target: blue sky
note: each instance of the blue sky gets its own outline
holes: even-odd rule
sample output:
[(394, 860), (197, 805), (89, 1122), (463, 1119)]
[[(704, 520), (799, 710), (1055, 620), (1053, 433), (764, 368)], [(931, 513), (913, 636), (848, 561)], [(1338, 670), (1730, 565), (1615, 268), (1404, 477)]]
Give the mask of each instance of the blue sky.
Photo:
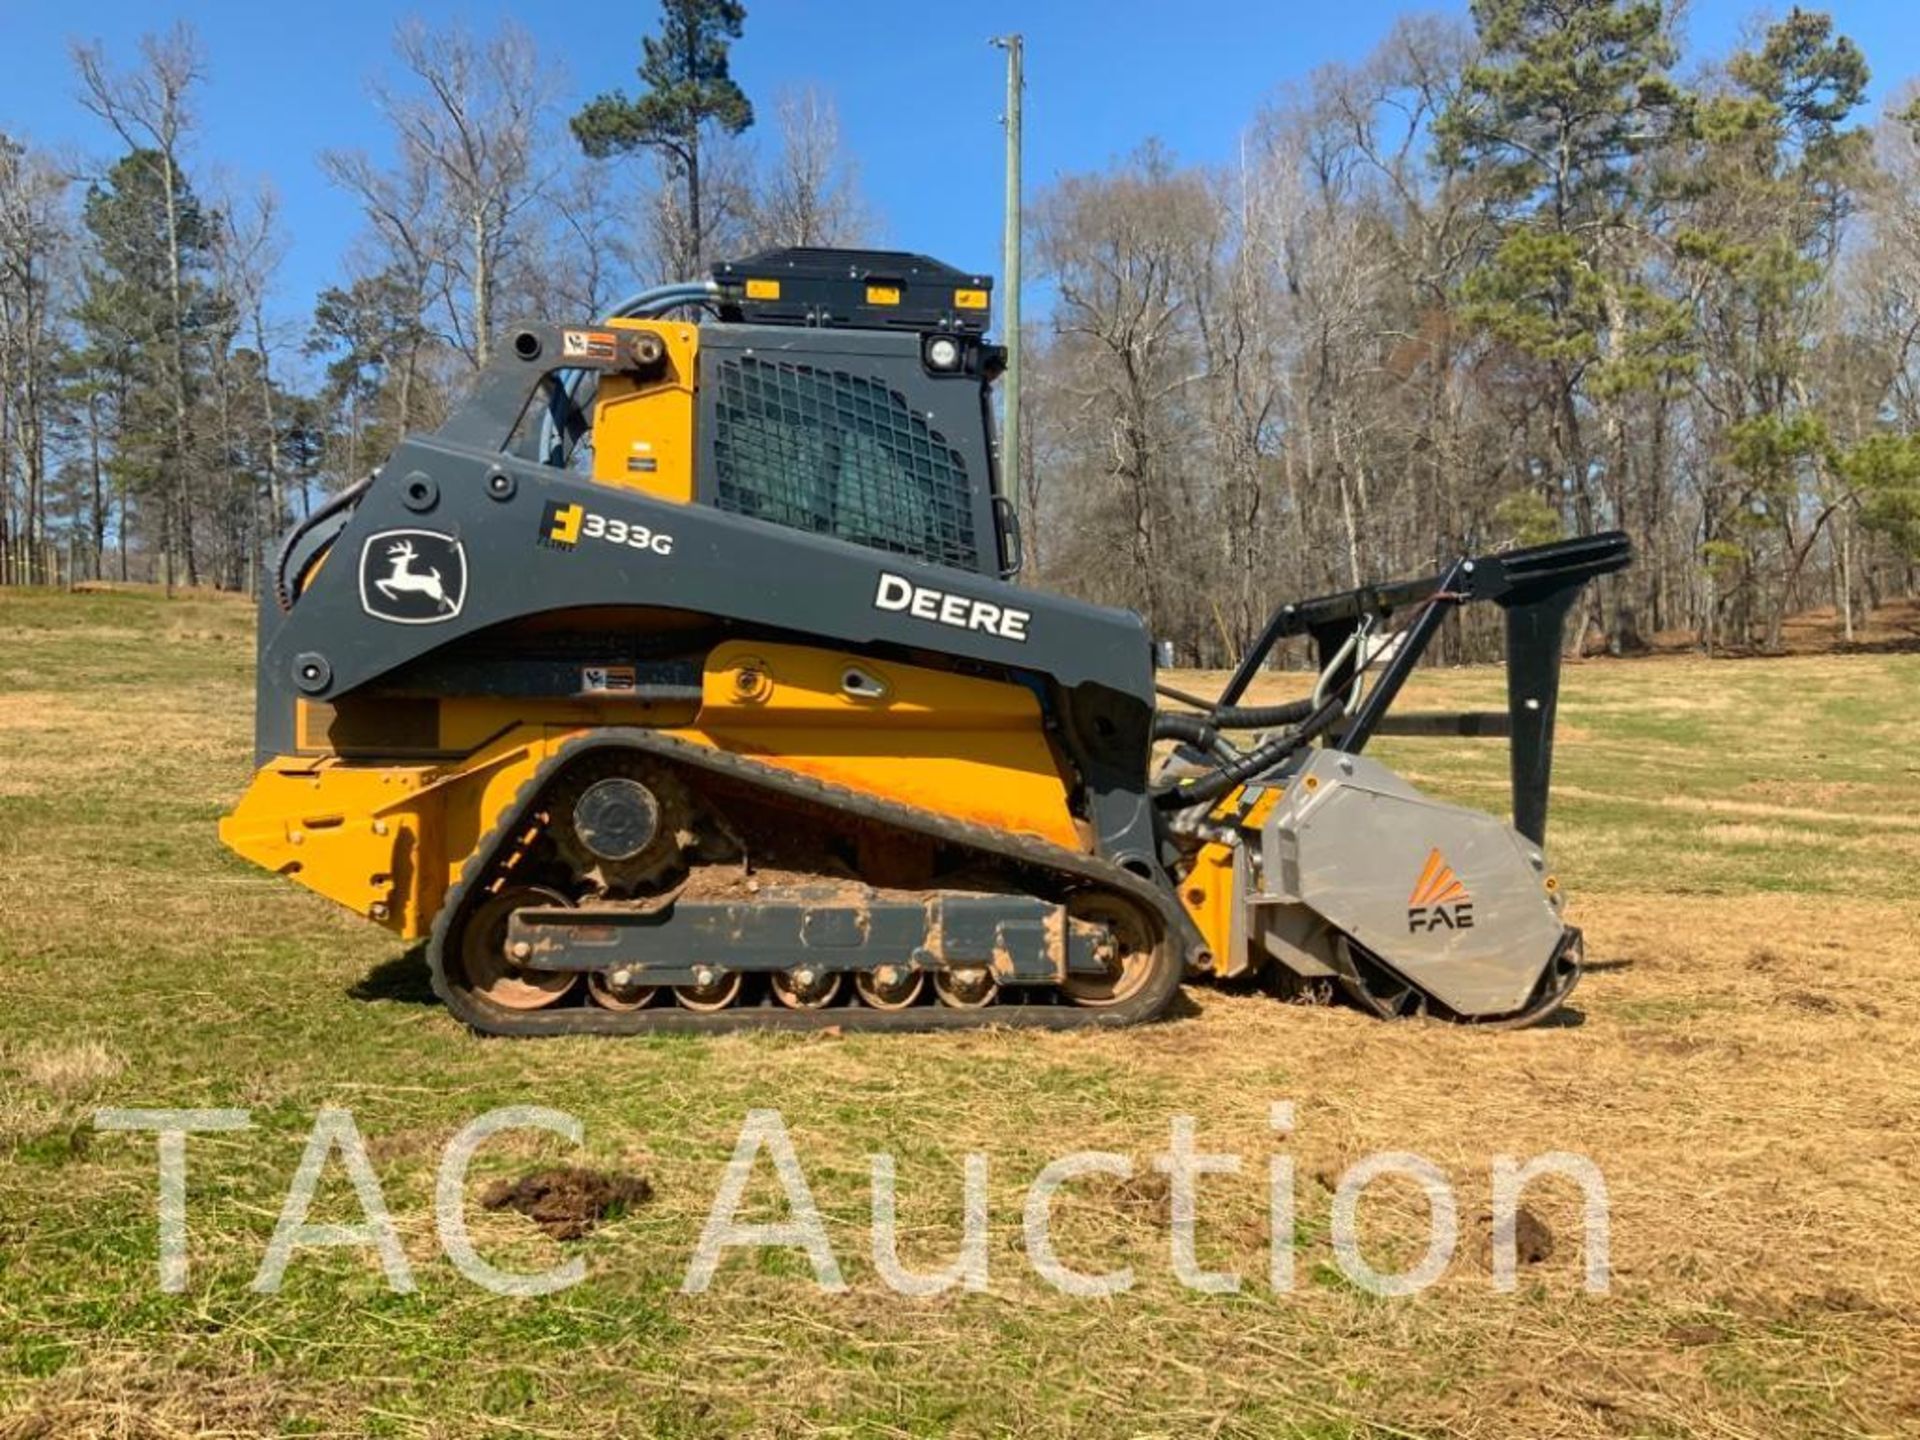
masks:
[[(836, 96), (844, 135), (892, 247), (927, 251), (966, 269), (999, 269), (1003, 63), (987, 37), (1016, 29), (1028, 37), (1027, 177), (1029, 193), (1057, 175), (1099, 167), (1155, 135), (1185, 161), (1226, 162), (1261, 104), (1323, 63), (1363, 58), (1403, 12), (1425, 8), (1465, 12), (1466, 0), (1417, 5), (1371, 0), (1184, 5), (1138, 0), (990, 0), (963, 6), (872, 0), (749, 0), (745, 38), (735, 46), (735, 74), (771, 118), (771, 98), (782, 86), (816, 83)], [(111, 153), (110, 136), (75, 104), (69, 38), (104, 40), (116, 62), (130, 63), (138, 35), (184, 17), (199, 30), (210, 62), (193, 159), (201, 174), (221, 169), (240, 179), (270, 175), (281, 196), (290, 246), (281, 279), (281, 313), (304, 318), (316, 289), (333, 280), (359, 222), (350, 204), (325, 184), (313, 158), (323, 146), (384, 148), (384, 135), (366, 86), (386, 58), (394, 23), (408, 13), (485, 28), (508, 14), (529, 28), (565, 71), (565, 93), (574, 100), (632, 82), (640, 36), (657, 22), (654, 0), (617, 6), (494, 0), (424, 0), (404, 5), (346, 0), (283, 4), (212, 0), (90, 0), (83, 6), (0, 0), (0, 128), (102, 157)], [(1834, 0), (1828, 7), (1873, 63), (1876, 101), (1920, 70), (1912, 0)], [(1760, 8), (1748, 0), (1695, 0), (1691, 22), (1695, 53), (1723, 52)]]

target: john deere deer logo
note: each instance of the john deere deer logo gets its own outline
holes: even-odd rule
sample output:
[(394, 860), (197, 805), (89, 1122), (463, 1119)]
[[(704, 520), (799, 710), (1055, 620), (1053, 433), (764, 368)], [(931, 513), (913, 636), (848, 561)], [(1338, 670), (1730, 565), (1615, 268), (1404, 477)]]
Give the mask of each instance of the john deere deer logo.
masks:
[(400, 624), (429, 624), (453, 619), (461, 612), (466, 584), (465, 552), (459, 541), (441, 533), (421, 530), (386, 531), (368, 538), (363, 548), (360, 570), (360, 590), (363, 609), (376, 618)]
[(1410, 933), (1443, 929), (1464, 930), (1473, 926), (1472, 897), (1436, 847), (1430, 853), (1409, 897), (1408, 926)]

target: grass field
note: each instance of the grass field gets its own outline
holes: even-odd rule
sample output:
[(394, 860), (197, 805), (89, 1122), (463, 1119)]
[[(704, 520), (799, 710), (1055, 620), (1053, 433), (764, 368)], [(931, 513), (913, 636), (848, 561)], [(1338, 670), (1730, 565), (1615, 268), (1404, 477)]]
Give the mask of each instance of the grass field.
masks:
[[(379, 930), (225, 854), (213, 826), (250, 769), (250, 611), (238, 602), (0, 594), (0, 1437), (252, 1435), (545, 1436), (1886, 1436), (1920, 1433), (1920, 882), (1920, 654), (1574, 665), (1566, 679), (1552, 842), (1593, 962), (1565, 1024), (1511, 1036), (1370, 1019), (1199, 989), (1171, 1022), (1131, 1034), (478, 1041), (429, 1002), (421, 963)], [(645, 1176), (655, 1195), (578, 1242), (557, 1242), (511, 1211), (473, 1213), (475, 1242), (498, 1265), (532, 1269), (583, 1256), (586, 1280), (549, 1298), (501, 1299), (463, 1280), (436, 1246), (431, 1194), (442, 1144), (482, 1110), (511, 1102), (558, 1105), (585, 1122), (583, 1150), (524, 1134), (489, 1143), (474, 1183), (568, 1160)], [(1332, 1186), (1353, 1159), (1379, 1149), (1419, 1151), (1455, 1180), (1462, 1242), (1443, 1280), (1416, 1298), (1383, 1300), (1351, 1285), (1328, 1252)], [(732, 1255), (705, 1295), (681, 1295), (682, 1277), (745, 1113), (758, 1105), (782, 1110), (851, 1287), (823, 1295), (796, 1251)], [(277, 1296), (249, 1290), (317, 1110), (352, 1109), (412, 1264), (418, 1292), (390, 1294), (368, 1250), (302, 1251)], [(1492, 1156), (1581, 1151), (1605, 1172), (1612, 1200), (1612, 1291), (1584, 1293), (1574, 1192), (1548, 1184), (1527, 1201), (1556, 1242), (1510, 1295), (1494, 1291), (1482, 1244)], [(910, 1301), (882, 1286), (868, 1253), (868, 1152), (898, 1157), (905, 1259), (944, 1265), (958, 1240), (963, 1155), (990, 1156), (990, 1291)], [(156, 1287), (154, 1141), (92, 1128), (97, 1106), (244, 1106), (254, 1128), (191, 1142), (191, 1284), (177, 1296)], [(1022, 1202), (1041, 1165), (1079, 1147), (1134, 1156), (1135, 1179), (1081, 1181), (1060, 1196), (1061, 1257), (1087, 1271), (1133, 1264), (1136, 1287), (1108, 1300), (1069, 1299), (1038, 1280), (1020, 1246)], [(1248, 1277), (1232, 1297), (1186, 1291), (1168, 1269), (1165, 1185), (1148, 1165), (1177, 1114), (1197, 1116), (1203, 1147), (1247, 1156), (1244, 1173), (1202, 1182), (1200, 1259)], [(1498, 809), (1505, 801), (1501, 746), (1403, 740), (1383, 753), (1437, 793)], [(1367, 1255), (1379, 1265), (1416, 1256), (1427, 1226), (1417, 1189), (1383, 1180), (1361, 1212)], [(1298, 1264), (1291, 1294), (1267, 1288), (1266, 1155), (1296, 1162)], [(1487, 705), (1501, 692), (1497, 671), (1424, 674), (1408, 699)], [(337, 1165), (313, 1218), (360, 1218)], [(780, 1195), (763, 1166), (749, 1196), (772, 1219)], [(1267, 1125), (1278, 1100), (1297, 1106), (1290, 1139)]]

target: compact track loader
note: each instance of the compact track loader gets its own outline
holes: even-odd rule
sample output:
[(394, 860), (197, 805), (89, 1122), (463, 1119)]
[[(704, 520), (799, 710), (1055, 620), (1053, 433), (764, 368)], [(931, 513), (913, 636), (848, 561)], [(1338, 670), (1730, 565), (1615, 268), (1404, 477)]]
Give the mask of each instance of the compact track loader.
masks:
[[(1585, 581), (1628, 563), (1621, 535), (1456, 560), (1438, 575), (1281, 606), (1220, 696), (1156, 710), (1155, 649), (1140, 617), (1012, 586), (1020, 545), (1012, 507), (997, 488), (990, 392), (1004, 353), (986, 341), (991, 282), (911, 254), (789, 249), (718, 267), (712, 279), (643, 293), (601, 324), (528, 325), (510, 334), (457, 412), (301, 523), (283, 543), (260, 616), (256, 778), (220, 830), (228, 846), (426, 947), (434, 989), (473, 1028), (505, 1034), (824, 1026), (887, 1028), (1119, 1025), (1159, 1016), (1185, 976), (1263, 974), (1296, 994), (1345, 997), (1373, 1012), (1519, 1026), (1555, 1011), (1577, 980), (1581, 951), (1542, 851), (1563, 619)], [(1396, 694), (1447, 612), (1477, 600), (1505, 609), (1510, 706), (1494, 716), (1389, 716)], [(1363, 753), (1372, 736), (1395, 730), (1510, 736), (1516, 823), (1432, 801)], [(1239, 704), (1275, 644), (1309, 636), (1323, 669), (1310, 699), (1262, 708)]]

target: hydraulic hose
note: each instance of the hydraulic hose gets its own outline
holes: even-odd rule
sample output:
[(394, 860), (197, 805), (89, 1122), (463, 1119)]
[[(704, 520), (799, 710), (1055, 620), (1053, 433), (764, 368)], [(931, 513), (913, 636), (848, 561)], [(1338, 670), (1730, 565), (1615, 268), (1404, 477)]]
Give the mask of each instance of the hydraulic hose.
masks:
[(1176, 740), (1210, 751), (1219, 737), (1217, 729), (1204, 717), (1171, 712), (1155, 712), (1152, 723), (1152, 735), (1155, 740)]
[(1199, 749), (1222, 763), (1230, 763), (1240, 758), (1240, 752), (1220, 734), (1219, 730), (1204, 717), (1159, 711), (1153, 718), (1152, 736), (1155, 741), (1172, 740)]
[(1310, 698), (1275, 705), (1245, 707), (1239, 706), (1217, 707), (1206, 718), (1218, 729), (1262, 729), (1295, 723), (1304, 720), (1314, 713), (1315, 707)]
[(1268, 706), (1224, 706), (1164, 684), (1156, 683), (1155, 690), (1162, 696), (1192, 707), (1202, 713), (1197, 718), (1202, 719), (1217, 729), (1264, 729), (1298, 722), (1312, 713), (1315, 707), (1310, 699)]
[(1254, 778), (1282, 761), (1330, 727), (1344, 712), (1342, 697), (1327, 699), (1299, 728), (1268, 740), (1236, 761), (1225, 764), (1205, 775), (1183, 779), (1153, 793), (1154, 804), (1163, 809), (1178, 809), (1212, 801), (1244, 781)]
[(721, 288), (716, 282), (706, 280), (680, 282), (656, 287), (634, 294), (613, 308), (609, 318), (625, 318), (655, 314), (681, 305), (710, 301), (720, 297)]
[(377, 470), (338, 492), (289, 532), (277, 550), (274, 568), (275, 595), (282, 612), (290, 611), (295, 601), (288, 575), (288, 567), (295, 549), (303, 538), (319, 525), (358, 502), (376, 478)]

